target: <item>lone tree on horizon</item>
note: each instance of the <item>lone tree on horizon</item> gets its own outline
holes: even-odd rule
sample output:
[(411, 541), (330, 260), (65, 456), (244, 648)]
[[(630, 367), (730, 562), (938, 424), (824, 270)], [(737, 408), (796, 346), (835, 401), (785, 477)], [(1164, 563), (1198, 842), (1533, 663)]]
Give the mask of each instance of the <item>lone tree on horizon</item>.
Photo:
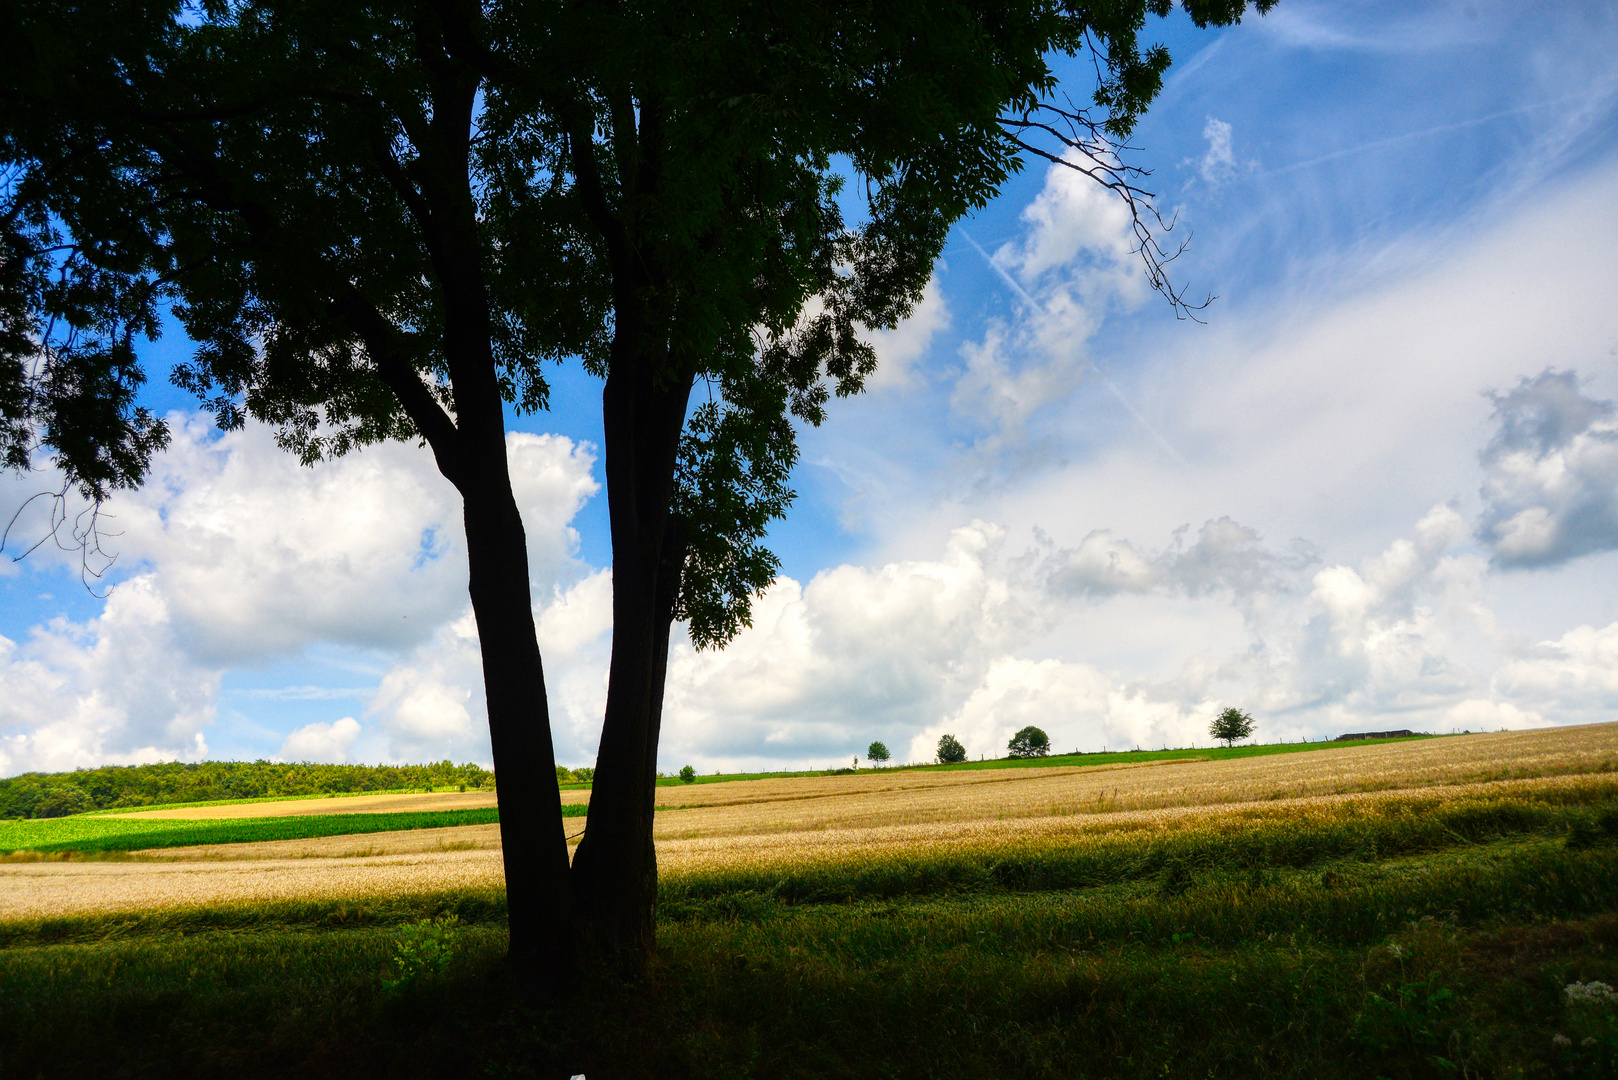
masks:
[(868, 760), (880, 766), (890, 760), (890, 752), (882, 741), (874, 741), (868, 745), (867, 756)]
[(941, 764), (963, 763), (968, 755), (964, 747), (952, 734), (943, 734), (939, 740), (936, 752), (936, 761)]
[(1032, 758), (1048, 756), (1050, 747), (1050, 742), (1047, 734), (1040, 728), (1030, 725), (1018, 731), (1008, 743), (1009, 756), (1013, 758)]
[[(142, 483), (169, 433), (141, 403), (141, 340), (155, 340), (171, 312), (197, 348), (168, 374), (230, 430), (261, 421), (306, 464), (389, 439), (422, 443), (462, 499), (469, 574), (498, 792), (512, 963), (549, 988), (565, 983), (582, 942), (637, 965), (655, 939), (654, 785), (671, 628), (682, 620), (697, 647), (720, 647), (751, 621), (751, 598), (774, 579), (780, 563), (763, 540), (794, 499), (795, 423), (820, 424), (831, 398), (860, 393), (877, 360), (866, 332), (895, 326), (919, 301), (955, 222), (987, 204), (1030, 157), (1085, 173), (1127, 206), (1147, 278), (1183, 316), (1193, 309), (1165, 278), (1168, 249), (1141, 170), (1122, 157), (1133, 127), (1162, 88), (1169, 52), (1139, 38), (1148, 16), (1168, 17), (1172, 0), (1039, 0), (980, 8), (895, 0), (793, 5), (384, 0), (357, 5), (278, 0), (195, 5), (44, 0), (6, 7), (0, 43), (0, 460), (20, 472), (48, 453), (64, 500), (73, 490), (93, 504)], [(549, 408), (548, 365), (568, 362), (602, 381), (602, 441), (612, 552), (612, 651), (590, 817), (571, 863), (563, 821), (523, 527), (507, 463), (506, 418)], [(1196, 26), (1239, 22), (1249, 0), (1181, 0)], [(1071, 104), (1050, 65), (1056, 56), (1083, 57), (1096, 82)]]
[(1226, 741), (1227, 748), (1233, 745), (1234, 741), (1247, 738), (1253, 733), (1254, 726), (1251, 716), (1234, 707), (1227, 707), (1214, 720), (1210, 726), (1210, 734), (1216, 739)]

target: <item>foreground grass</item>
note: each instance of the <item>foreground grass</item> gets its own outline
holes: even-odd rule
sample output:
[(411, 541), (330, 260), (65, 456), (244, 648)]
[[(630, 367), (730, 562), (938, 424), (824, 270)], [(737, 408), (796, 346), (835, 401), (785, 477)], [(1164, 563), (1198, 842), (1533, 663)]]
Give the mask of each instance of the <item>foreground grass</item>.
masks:
[(1568, 1002), (1569, 983), (1618, 983), (1618, 811), (1609, 786), (1555, 796), (1392, 806), (1307, 820), (1267, 819), (1119, 835), (1071, 847), (944, 851), (932, 856), (672, 878), (662, 885), (658, 958), (627, 986), (588, 971), (570, 999), (544, 1010), (517, 1005), (503, 974), (503, 895), (447, 894), (39, 921), (0, 927), (0, 1076), (240, 1076), (468, 1076), (713, 1077), (1618, 1076), (1618, 1015), (1614, 1001)]

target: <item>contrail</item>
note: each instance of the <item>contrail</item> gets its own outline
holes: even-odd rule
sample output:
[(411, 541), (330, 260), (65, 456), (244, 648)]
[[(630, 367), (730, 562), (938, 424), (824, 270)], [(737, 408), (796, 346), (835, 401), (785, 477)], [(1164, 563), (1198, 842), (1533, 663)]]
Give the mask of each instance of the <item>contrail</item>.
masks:
[(1502, 119), (1572, 102), (1590, 102), (1601, 98), (1603, 94), (1572, 95), (1552, 101), (1522, 106), (1488, 115), (1440, 125), (1421, 130), (1383, 138), (1302, 161), (1259, 172), (1256, 177), (1272, 177), (1312, 167), (1357, 154), (1439, 134), (1486, 124)]
[[(1081, 366), (1080, 371), (1088, 369), (1096, 374), (1115, 398), (1170, 457), (1182, 466), (1189, 466), (1189, 462), (1161, 435), (1133, 405), (1110, 378), (1094, 362), (1086, 361)], [(969, 233), (961, 228), (960, 233), (1010, 288), (1035, 310), (1049, 316), (1049, 311), (1003, 268), (997, 264)]]

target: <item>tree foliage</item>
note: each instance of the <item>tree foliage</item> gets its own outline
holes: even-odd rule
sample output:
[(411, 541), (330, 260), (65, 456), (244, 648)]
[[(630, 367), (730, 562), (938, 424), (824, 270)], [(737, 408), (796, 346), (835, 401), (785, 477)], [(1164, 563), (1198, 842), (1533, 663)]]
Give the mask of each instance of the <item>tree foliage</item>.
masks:
[(884, 743), (880, 741), (874, 741), (869, 744), (866, 757), (873, 763), (880, 765), (890, 760), (890, 752)]
[(965, 748), (952, 734), (944, 734), (939, 739), (936, 751), (936, 761), (941, 764), (948, 764), (964, 762), (967, 756)]
[(1018, 730), (1008, 743), (1009, 756), (1013, 758), (1031, 758), (1048, 756), (1050, 748), (1050, 742), (1046, 733), (1039, 728), (1031, 725)]
[(1216, 739), (1225, 741), (1228, 747), (1238, 740), (1248, 738), (1255, 728), (1250, 715), (1234, 707), (1227, 707), (1210, 724), (1210, 735)]
[[(915, 304), (952, 222), (987, 201), (1030, 152), (1083, 170), (1135, 204), (1147, 194), (1116, 152), (1162, 85), (1170, 54), (1139, 39), (1147, 15), (1167, 15), (1169, 0), (1109, 4), (1026, 3), (979, 14), (918, 3), (754, 8), (730, 4), (613, 6), (361, 4), (344, 7), (280, 0), (189, 8), (102, 3), (25, 3), (5, 35), (0, 156), (0, 450), (11, 467), (27, 469), (41, 450), (89, 498), (140, 483), (168, 432), (135, 398), (146, 377), (136, 349), (172, 307), (198, 351), (172, 374), (230, 429), (256, 417), (306, 462), (388, 438), (434, 438), (437, 414), (463, 408), (451, 338), (462, 332), (443, 293), (474, 262), (487, 296), (487, 333), (501, 398), (524, 413), (547, 406), (546, 364), (574, 357), (604, 376), (626, 296), (657, 323), (666, 377), (689, 372), (705, 389), (683, 432), (672, 502), (689, 544), (676, 607), (698, 645), (723, 643), (750, 619), (749, 599), (779, 568), (762, 539), (794, 497), (786, 482), (797, 455), (793, 420), (819, 424), (829, 398), (858, 392), (876, 360), (861, 328), (890, 327)], [(1058, 106), (1048, 54), (1092, 54), (1094, 110)], [(1198, 25), (1237, 21), (1247, 0), (1187, 0)], [(860, 179), (863, 222), (845, 222), (840, 152)]]

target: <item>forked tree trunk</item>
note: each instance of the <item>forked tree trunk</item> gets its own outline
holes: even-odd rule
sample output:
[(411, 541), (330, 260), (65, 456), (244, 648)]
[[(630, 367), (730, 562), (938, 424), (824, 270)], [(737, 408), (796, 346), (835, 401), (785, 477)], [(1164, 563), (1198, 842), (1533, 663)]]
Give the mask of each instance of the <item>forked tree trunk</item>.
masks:
[(510, 958), (520, 978), (543, 991), (555, 991), (568, 981), (573, 963), (572, 891), (542, 667), (531, 604), (525, 533), (511, 489), (502, 448), (498, 469), (488, 462), (464, 494), (464, 517), (468, 548), (471, 600), (479, 635), (498, 802), (510, 932)]
[(657, 753), (671, 623), (685, 550), (684, 532), (669, 512), (677, 451), (692, 382), (688, 375), (660, 387), (653, 378), (620, 368), (609, 376), (604, 392), (605, 450), (613, 551), (613, 639), (607, 701), (586, 832), (572, 864), (580, 925), (591, 943), (621, 965), (635, 967), (653, 947), (657, 872), (652, 835)]

